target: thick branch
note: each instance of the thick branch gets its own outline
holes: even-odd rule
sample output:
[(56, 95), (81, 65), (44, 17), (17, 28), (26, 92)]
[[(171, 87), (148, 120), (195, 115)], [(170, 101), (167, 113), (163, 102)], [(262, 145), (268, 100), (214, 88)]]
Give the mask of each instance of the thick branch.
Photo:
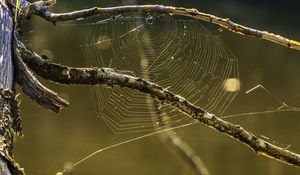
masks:
[(150, 95), (164, 104), (170, 105), (180, 111), (186, 114), (190, 117), (204, 124), (245, 144), (257, 153), (273, 159), (275, 159), (294, 166), (300, 167), (300, 155), (274, 145), (259, 138), (253, 134), (247, 131), (238, 125), (233, 124), (216, 117), (216, 116), (207, 112), (187, 101), (186, 99), (171, 92), (154, 83), (147, 81), (143, 79), (120, 73), (108, 68), (75, 68), (52, 63), (41, 58), (40, 56), (24, 47), (19, 48), (22, 57), (27, 64), (31, 68), (39, 75), (44, 78), (67, 85), (74, 84), (80, 84), (93, 85), (100, 84), (110, 86), (119, 86), (137, 90)]
[(295, 49), (300, 51), (300, 44), (298, 41), (292, 40), (282, 36), (272, 33), (266, 31), (262, 31), (241, 25), (230, 20), (231, 19), (218, 17), (207, 13), (200, 12), (196, 9), (190, 9), (181, 7), (177, 7), (158, 5), (141, 5), (123, 6), (104, 8), (99, 8), (95, 7), (88, 9), (80, 10), (67, 13), (51, 13), (48, 9), (49, 2), (39, 1), (31, 4), (28, 15), (35, 14), (45, 19), (54, 23), (62, 21), (74, 20), (82, 18), (86, 18), (90, 16), (97, 15), (113, 15), (127, 13), (153, 13), (166, 14), (173, 15), (186, 16), (215, 24), (225, 29), (237, 34), (246, 35), (262, 39), (285, 46), (290, 48)]
[(20, 57), (20, 54), (17, 48), (16, 48), (18, 44), (20, 44), (16, 39), (14, 45), (16, 68), (17, 66), (16, 73), (16, 79), (18, 83), (21, 87), (25, 94), (26, 94), (32, 99), (42, 106), (47, 109), (49, 109), (57, 113), (64, 107), (68, 106), (68, 102), (61, 98), (56, 93), (42, 85), (35, 77)]
[[(19, 23), (18, 25), (18, 21), (14, 26), (14, 31), (12, 23), (11, 28), (10, 34), (5, 33), (8, 44), (6, 43), (10, 48), (6, 50), (11, 56), (12, 50), (14, 58), (15, 64), (15, 73), (16, 73), (15, 77), (18, 83), (21, 87), (25, 94), (27, 94), (30, 98), (34, 100), (42, 106), (53, 111), (58, 113), (61, 108), (68, 106), (68, 102), (67, 102), (61, 98), (54, 92), (42, 85), (34, 76), (27, 67), (23, 61), (20, 57), (17, 47), (18, 41), (14, 38), (18, 37)], [(25, 0), (20, 1), (22, 9), (27, 9), (30, 3)], [(15, 5), (13, 1), (6, 0), (7, 4), (6, 5), (15, 10)], [(11, 75), (10, 78), (13, 79), (14, 75)], [(12, 47), (12, 41), (15, 41)], [(19, 16), (23, 18), (23, 14)], [(19, 21), (21, 19), (15, 18)], [(9, 35), (9, 39), (7, 38)], [(17, 15), (17, 13), (14, 14)], [(10, 18), (11, 23), (12, 22)], [(1, 86), (1, 80), (0, 83)], [(1, 58), (0, 62), (1, 63)]]

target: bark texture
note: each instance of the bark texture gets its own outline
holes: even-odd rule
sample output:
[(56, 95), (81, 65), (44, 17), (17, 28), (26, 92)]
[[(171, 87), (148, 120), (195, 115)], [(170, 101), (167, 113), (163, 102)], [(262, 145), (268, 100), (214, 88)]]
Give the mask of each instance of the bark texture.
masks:
[(111, 87), (116, 86), (133, 89), (148, 94), (159, 101), (163, 105), (169, 105), (178, 110), (186, 114), (197, 121), (214, 129), (231, 137), (248, 146), (258, 154), (276, 160), (298, 167), (300, 167), (300, 155), (285, 148), (282, 148), (275, 145), (262, 139), (246, 130), (240, 126), (226, 121), (219, 118), (214, 115), (207, 112), (196, 106), (182, 97), (173, 93), (157, 84), (147, 81), (141, 78), (135, 77), (118, 72), (110, 68), (76, 68), (52, 63), (43, 59), (37, 54), (23, 47), (19, 49), (24, 60), (36, 73), (45, 79), (60, 83), (69, 85), (76, 84), (94, 85), (99, 84), (109, 86)]
[[(11, 37), (12, 36), (13, 24), (10, 14), (10, 13), (7, 7), (3, 1), (1, 1), (0, 8), (0, 88), (11, 89), (13, 84), (13, 73), (12, 54), (11, 50), (12, 46)], [(1, 121), (0, 132), (1, 130), (0, 141), (0, 153), (2, 156), (6, 154), (4, 150), (7, 146), (5, 142), (8, 142), (7, 138), (4, 137), (5, 133), (5, 129), (2, 122)], [(8, 165), (4, 157), (0, 157), (0, 174), (7, 175), (11, 175), (11, 173), (8, 167)], [(9, 107), (8, 104), (0, 99), (1, 106), (0, 107), (0, 116), (1, 120), (6, 116), (2, 115), (7, 112), (5, 108)], [(0, 93), (1, 97), (4, 95)]]
[(185, 16), (204, 21), (214, 24), (236, 34), (245, 35), (265, 40), (282, 45), (289, 48), (295, 49), (300, 51), (300, 42), (272, 33), (255, 29), (241, 25), (232, 21), (228, 18), (223, 18), (213, 15), (201, 12), (196, 9), (192, 8), (176, 7), (171, 6), (155, 5), (135, 5), (121, 6), (102, 8), (97, 7), (64, 13), (53, 13), (48, 10), (48, 6), (52, 5), (54, 3), (49, 3), (49, 1), (38, 1), (32, 4), (29, 10), (28, 15), (35, 14), (55, 24), (57, 22), (73, 20), (85, 18), (96, 15), (115, 15), (129, 13), (143, 13), (145, 14), (150, 13), (167, 14), (172, 15)]
[(9, 9), (4, 0), (0, 0), (0, 175), (20, 175), (24, 174), (23, 170), (15, 163), (14, 164), (12, 153), (14, 136), (21, 134), (20, 120), (19, 116), (18, 105), (19, 104), (18, 95), (15, 94), (13, 84), (14, 86), (14, 68), (12, 50), (12, 46), (13, 22), (13, 18), (11, 13)]
[(0, 87), (7, 89), (11, 89), (13, 85), (13, 72), (14, 72), (12, 56), (12, 41), (13, 23), (12, 18), (10, 12), (8, 8), (2, 0), (1, 0), (0, 7)]
[[(18, 135), (21, 135), (21, 127), (20, 123), (21, 121), (19, 115), (19, 100), (18, 95), (16, 95), (13, 91), (6, 89), (0, 89), (0, 155), (2, 156), (0, 159), (0, 169), (1, 175), (9, 175), (10, 173), (13, 175), (20, 175), (24, 174), (22, 169), (19, 166), (19, 165), (14, 162), (13, 157), (12, 150), (13, 152), (13, 145), (14, 137)], [(11, 171), (6, 171), (9, 169)]]

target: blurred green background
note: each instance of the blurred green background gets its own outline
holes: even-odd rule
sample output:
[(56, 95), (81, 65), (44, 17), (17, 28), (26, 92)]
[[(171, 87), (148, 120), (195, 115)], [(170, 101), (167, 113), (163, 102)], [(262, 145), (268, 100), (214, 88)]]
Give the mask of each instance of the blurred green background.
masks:
[[(61, 170), (69, 162), (76, 162), (91, 153), (99, 149), (142, 134), (131, 134), (115, 135), (96, 114), (95, 99), (88, 86), (66, 86), (43, 81), (46, 86), (58, 92), (61, 96), (70, 102), (70, 106), (57, 115), (38, 106), (26, 96), (22, 95), (21, 113), (23, 118), (24, 139), (19, 139), (15, 146), (15, 155), (17, 160), (25, 169), (27, 174), (34, 175), (49, 175)], [(213, 24), (201, 23), (213, 33), (221, 36), (222, 40), (239, 60), (241, 88), (239, 93), (226, 112), (226, 114), (239, 114), (247, 112), (274, 110), (281, 105), (269, 94), (261, 89), (254, 91), (249, 95), (245, 95), (245, 92), (260, 83), (277, 97), (291, 106), (300, 107), (300, 83), (299, 79), (300, 71), (300, 52), (253, 38), (233, 34), (227, 31), (220, 32)], [(300, 26), (297, 21), (300, 15), (297, 11), (297, 1), (286, 2), (282, 1), (250, 1), (246, 2), (230, 0), (220, 1), (140, 1), (136, 2), (132, 1), (58, 0), (56, 5), (50, 10), (57, 12), (63, 12), (95, 6), (106, 7), (127, 4), (159, 4), (197, 8), (200, 11), (210, 13), (224, 18), (228, 17), (234, 21), (255, 28), (280, 34), (296, 40), (300, 40)], [(257, 155), (245, 146), (226, 136), (199, 124), (180, 129), (176, 131), (199, 155), (203, 160), (212, 174), (217, 175), (246, 174), (268, 174), (272, 175), (299, 174), (299, 169)], [(163, 145), (156, 136), (147, 138), (105, 151), (82, 163), (74, 169), (73, 174), (88, 174), (92, 175), (103, 174), (152, 174), (191, 174), (193, 173)], [(76, 26), (67, 30), (61, 25), (56, 26), (37, 17), (32, 17), (25, 26), (24, 37), (28, 46), (39, 53), (46, 55), (55, 62), (72, 66), (82, 67), (86, 65), (79, 47), (83, 37), (90, 35)], [(258, 135), (263, 135), (269, 137), (270, 141), (284, 147), (290, 145), (290, 149), (296, 152), (300, 152), (300, 144), (299, 135), (300, 127), (299, 112), (274, 112), (257, 115), (247, 115), (225, 119), (231, 122), (238, 124)]]

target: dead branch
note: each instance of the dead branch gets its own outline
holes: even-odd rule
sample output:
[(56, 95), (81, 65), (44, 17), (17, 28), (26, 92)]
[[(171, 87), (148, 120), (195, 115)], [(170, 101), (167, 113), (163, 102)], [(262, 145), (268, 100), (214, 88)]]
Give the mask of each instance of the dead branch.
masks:
[(115, 86), (130, 88), (147, 94), (153, 98), (159, 100), (163, 104), (169, 105), (182, 112), (201, 123), (229, 136), (248, 146), (259, 155), (262, 155), (300, 168), (300, 155), (290, 151), (285, 148), (281, 148), (262, 139), (242, 128), (241, 126), (230, 123), (219, 118), (214, 115), (207, 112), (189, 102), (186, 99), (167, 90), (157, 84), (147, 81), (141, 78), (135, 77), (117, 72), (110, 68), (77, 68), (56, 64), (43, 59), (36, 53), (26, 48), (23, 44), (19, 44), (19, 51), (25, 63), (39, 75), (43, 78), (67, 85), (75, 84), (90, 85), (94, 85), (98, 84), (112, 87)]
[(57, 113), (64, 107), (66, 107), (70, 104), (68, 102), (61, 98), (56, 93), (51, 90), (47, 88), (39, 82), (28, 68), (27, 66), (20, 57), (20, 53), (19, 52), (16, 48), (18, 44), (19, 43), (14, 43), (14, 48), (16, 67), (16, 79), (18, 83), (21, 87), (24, 93), (28, 95), (29, 97), (45, 108)]
[(300, 44), (298, 41), (294, 40), (272, 33), (255, 29), (241, 25), (232, 21), (228, 18), (223, 18), (209, 14), (201, 12), (194, 8), (190, 9), (182, 7), (177, 7), (158, 5), (140, 5), (122, 6), (103, 8), (94, 7), (92, 8), (69, 12), (67, 13), (53, 13), (49, 11), (48, 7), (55, 3), (52, 1), (38, 1), (31, 4), (27, 9), (27, 15), (35, 14), (41, 17), (50, 22), (55, 23), (63, 21), (75, 20), (92, 16), (97, 15), (114, 15), (128, 13), (155, 13), (172, 15), (185, 16), (204, 21), (217, 25), (227, 30), (237, 34), (245, 35), (254, 37), (265, 40), (288, 47), (289, 48), (295, 49), (300, 51)]

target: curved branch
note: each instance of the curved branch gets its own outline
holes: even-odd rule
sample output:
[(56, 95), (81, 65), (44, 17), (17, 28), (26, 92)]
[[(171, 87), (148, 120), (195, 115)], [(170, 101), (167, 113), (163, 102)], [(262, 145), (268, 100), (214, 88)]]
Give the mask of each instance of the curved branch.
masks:
[(39, 104), (45, 108), (57, 113), (63, 108), (68, 106), (69, 104), (68, 102), (58, 96), (58, 94), (51, 90), (47, 88), (36, 79), (32, 72), (28, 69), (26, 65), (21, 58), (18, 49), (18, 44), (20, 44), (16, 38), (16, 34), (15, 33), (14, 40), (14, 47), (16, 70), (16, 79), (18, 83), (21, 87), (24, 93), (28, 95), (31, 99), (36, 101)]
[(232, 21), (228, 18), (223, 18), (206, 13), (200, 12), (196, 9), (192, 8), (191, 9), (180, 7), (167, 6), (159, 5), (142, 5), (122, 6), (103, 8), (94, 7), (92, 8), (69, 12), (67, 13), (53, 13), (48, 10), (49, 6), (54, 4), (53, 2), (51, 3), (48, 1), (37, 1), (39, 2), (32, 3), (27, 11), (28, 11), (27, 15), (35, 14), (51, 22), (56, 23), (56, 22), (74, 20), (78, 19), (85, 18), (96, 15), (113, 15), (127, 13), (154, 13), (174, 15), (183, 16), (187, 16), (196, 19), (208, 22), (219, 26), (227, 30), (237, 34), (245, 35), (254, 37), (265, 40), (288, 47), (289, 48), (295, 49), (300, 51), (300, 42), (272, 33), (255, 29), (241, 25)]
[[(300, 167), (300, 155), (283, 148), (281, 148), (266, 141), (245, 130), (241, 126), (230, 123), (219, 118), (214, 115), (207, 112), (189, 102), (184, 98), (169, 91), (156, 84), (143, 79), (124, 74), (117, 72), (110, 68), (78, 68), (70, 67), (53, 63), (42, 58), (34, 52), (29, 50), (25, 47), (20, 47), (19, 49), (22, 57), (29, 67), (33, 69), (37, 74), (44, 78), (60, 83), (69, 85), (74, 84), (95, 85), (99, 84), (106, 85), (111, 87), (116, 86), (124, 87), (136, 90), (145, 93), (158, 100), (163, 104), (169, 105), (182, 112), (201, 123), (229, 136), (247, 145), (258, 154), (298, 167)], [(25, 46), (20, 44), (19, 46)]]

